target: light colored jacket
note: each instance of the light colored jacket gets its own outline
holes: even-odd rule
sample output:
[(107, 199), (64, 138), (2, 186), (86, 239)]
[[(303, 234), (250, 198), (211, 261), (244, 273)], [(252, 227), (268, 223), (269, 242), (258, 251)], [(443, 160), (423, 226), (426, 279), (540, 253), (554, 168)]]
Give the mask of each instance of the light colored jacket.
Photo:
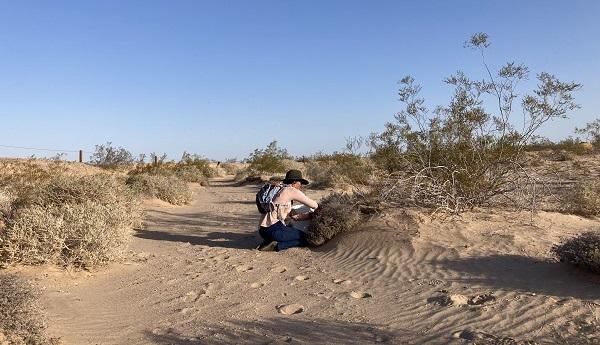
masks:
[(290, 186), (286, 186), (273, 201), (275, 205), (275, 210), (266, 214), (262, 215), (260, 222), (260, 227), (268, 227), (279, 221), (285, 224), (285, 220), (288, 216), (292, 209), (292, 201), (296, 201), (314, 209), (318, 208), (317, 202), (306, 196), (302, 191)]

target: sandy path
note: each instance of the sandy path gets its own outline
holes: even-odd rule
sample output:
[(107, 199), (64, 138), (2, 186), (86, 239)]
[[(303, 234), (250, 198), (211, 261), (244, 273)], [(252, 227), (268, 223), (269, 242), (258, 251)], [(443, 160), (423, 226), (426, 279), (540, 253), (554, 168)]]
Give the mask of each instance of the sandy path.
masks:
[[(48, 310), (51, 334), (62, 337), (66, 344), (288, 344), (364, 344), (377, 343), (400, 344), (464, 344), (469, 338), (480, 343), (532, 339), (540, 343), (563, 343), (577, 335), (600, 343), (598, 324), (600, 301), (600, 279), (549, 260), (548, 248), (562, 236), (597, 226), (597, 222), (576, 217), (541, 213), (535, 220), (536, 226), (529, 224), (529, 215), (473, 214), (456, 221), (444, 222), (421, 220), (416, 222), (404, 212), (392, 213), (365, 224), (360, 231), (337, 239), (316, 250), (292, 249), (281, 253), (256, 251), (252, 249), (259, 241), (255, 230), (258, 217), (253, 200), (256, 186), (236, 187), (223, 180), (217, 180), (208, 188), (196, 187), (193, 204), (183, 207), (169, 207), (149, 203), (146, 227), (137, 233), (131, 247), (135, 254), (127, 265), (118, 264), (98, 272), (65, 273), (57, 269), (45, 270), (39, 284), (45, 287), (44, 302)], [(308, 190), (307, 195), (317, 198), (324, 194)], [(455, 305), (446, 305), (451, 295)]]

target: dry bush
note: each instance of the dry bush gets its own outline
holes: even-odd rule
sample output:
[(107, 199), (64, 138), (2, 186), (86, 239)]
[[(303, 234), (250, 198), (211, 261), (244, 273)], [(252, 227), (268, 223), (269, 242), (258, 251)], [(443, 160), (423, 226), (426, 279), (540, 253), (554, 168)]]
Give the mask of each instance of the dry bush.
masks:
[(37, 344), (41, 345), (50, 344), (57, 344), (58, 340), (47, 338), (45, 331), (46, 327), (39, 307), (36, 301), (39, 294), (32, 285), (14, 275), (0, 274), (0, 344), (16, 344), (14, 345)]
[(226, 175), (237, 175), (238, 173), (246, 168), (244, 164), (238, 163), (229, 162), (225, 162), (220, 165), (220, 166), (224, 171)]
[[(197, 183), (203, 186), (208, 186), (209, 182), (208, 177), (199, 169), (195, 166), (191, 165), (187, 166), (188, 165), (183, 165), (175, 168), (175, 176), (180, 179), (186, 182)], [(169, 174), (164, 174), (167, 175)]]
[(111, 175), (99, 174), (86, 176), (73, 176), (59, 175), (35, 188), (27, 190), (24, 194), (17, 193), (10, 206), (10, 213), (4, 215), (5, 230), (0, 233), (0, 262), (32, 264), (52, 263), (88, 267), (106, 263), (120, 257), (131, 237), (131, 229), (141, 223), (141, 212), (138, 199), (121, 181)]
[(175, 205), (181, 205), (189, 203), (192, 199), (192, 192), (184, 181), (174, 176), (153, 175), (145, 173), (128, 176), (126, 183), (133, 190), (140, 195), (151, 198), (157, 198)]
[(331, 187), (335, 188), (347, 185), (368, 185), (372, 183), (374, 179), (375, 169), (371, 161), (354, 154), (346, 153), (333, 153), (335, 154), (325, 155), (321, 154), (317, 155), (306, 164), (306, 172), (308, 177), (311, 181), (311, 185), (315, 187)]
[(579, 235), (566, 241), (559, 245), (553, 247), (553, 251), (561, 261), (571, 263), (596, 273), (600, 273), (600, 232), (596, 231), (591, 231)]
[(319, 201), (319, 209), (314, 215), (307, 234), (307, 239), (310, 245), (318, 246), (333, 238), (336, 234), (347, 232), (354, 229), (362, 220), (362, 214), (369, 214), (377, 212), (378, 206), (376, 200), (372, 198), (373, 194), (353, 194), (333, 193)]
[(566, 201), (566, 210), (572, 213), (587, 216), (600, 216), (600, 181), (596, 180), (590, 181), (581, 181), (576, 184)]

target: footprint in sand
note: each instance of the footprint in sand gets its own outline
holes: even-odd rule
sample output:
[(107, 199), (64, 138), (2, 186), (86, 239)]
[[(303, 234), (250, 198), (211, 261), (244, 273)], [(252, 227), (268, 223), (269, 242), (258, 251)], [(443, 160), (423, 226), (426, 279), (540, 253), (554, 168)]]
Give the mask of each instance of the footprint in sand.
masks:
[(253, 267), (245, 265), (241, 265), (239, 266), (235, 266), (236, 271), (241, 272), (246, 272), (254, 269), (253, 268)]
[(308, 276), (300, 275), (298, 277), (297, 275), (294, 279), (297, 281), (304, 281), (309, 279), (309, 277)]
[(201, 289), (197, 291), (189, 291), (184, 297), (183, 295), (183, 300), (187, 302), (188, 301), (197, 302), (201, 297), (206, 295), (207, 293), (207, 291)]
[(372, 297), (372, 295), (366, 292), (358, 291), (352, 291), (350, 294), (351, 297), (357, 299), (367, 298)]
[(287, 268), (282, 266), (278, 267), (276, 267), (270, 270), (273, 272), (278, 273), (283, 273), (287, 271)]
[(281, 305), (277, 306), (277, 309), (279, 313), (286, 315), (298, 314), (304, 311), (304, 306), (303, 306), (299, 304), (291, 304), (289, 305)]

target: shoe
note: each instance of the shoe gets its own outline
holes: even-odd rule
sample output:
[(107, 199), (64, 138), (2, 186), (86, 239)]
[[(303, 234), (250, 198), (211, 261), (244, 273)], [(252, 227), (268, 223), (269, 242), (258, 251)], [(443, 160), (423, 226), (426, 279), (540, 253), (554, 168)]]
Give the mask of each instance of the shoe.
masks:
[(260, 251), (275, 251), (277, 246), (277, 242), (275, 241), (265, 241), (259, 245), (256, 249)]

